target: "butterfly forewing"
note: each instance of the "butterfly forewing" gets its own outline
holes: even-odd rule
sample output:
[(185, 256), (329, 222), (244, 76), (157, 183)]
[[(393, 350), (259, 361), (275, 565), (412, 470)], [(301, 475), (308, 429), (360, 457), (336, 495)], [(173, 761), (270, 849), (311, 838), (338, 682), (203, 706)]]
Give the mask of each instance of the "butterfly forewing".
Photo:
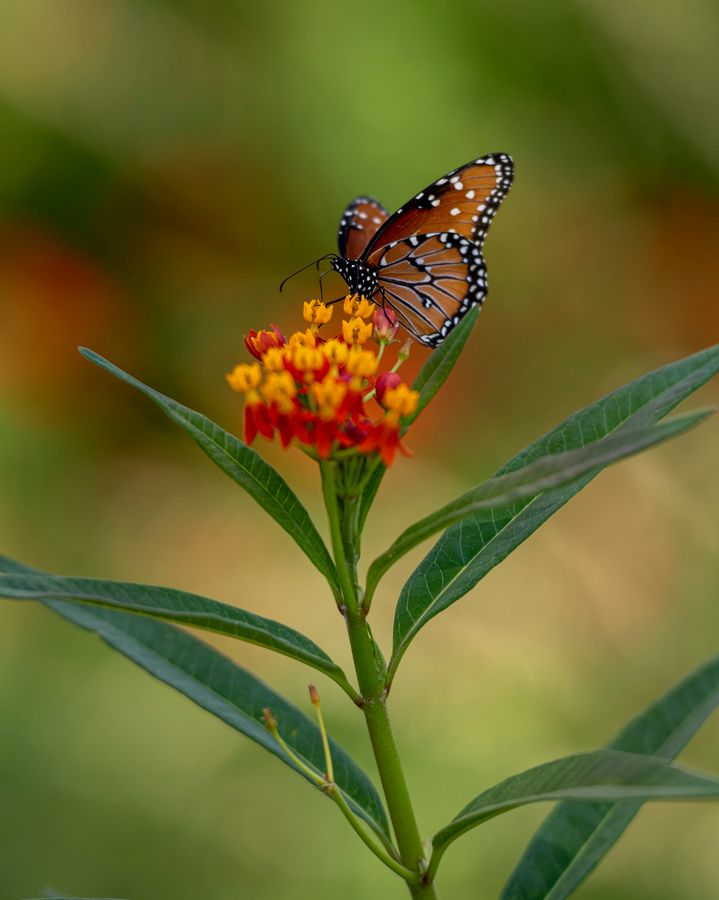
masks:
[(496, 153), (474, 160), (442, 177), (405, 203), (376, 233), (363, 255), (369, 265), (377, 266), (377, 255), (384, 246), (413, 235), (441, 232), (456, 233), (481, 244), (496, 210), (511, 186), (513, 175), (513, 165), (509, 155)]
[(338, 242), (340, 255), (348, 259), (359, 259), (378, 230), (387, 221), (388, 213), (378, 201), (368, 196), (361, 196), (354, 199), (349, 205), (341, 218), (338, 235)]

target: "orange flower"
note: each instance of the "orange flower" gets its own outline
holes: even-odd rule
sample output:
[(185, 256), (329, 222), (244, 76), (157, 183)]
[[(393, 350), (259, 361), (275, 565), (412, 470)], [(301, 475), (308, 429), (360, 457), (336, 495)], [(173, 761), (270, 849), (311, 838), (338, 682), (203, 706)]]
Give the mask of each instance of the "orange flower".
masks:
[(260, 383), (262, 375), (260, 366), (256, 363), (250, 364), (239, 364), (234, 367), (231, 373), (226, 374), (226, 379), (232, 388), (234, 390), (245, 394), (248, 404), (259, 402), (259, 396), (257, 389)]
[(305, 321), (311, 324), (314, 330), (321, 325), (328, 323), (332, 317), (333, 307), (327, 306), (318, 299), (314, 299), (303, 303), (303, 316)]
[[(398, 451), (409, 454), (399, 438), (401, 420), (416, 410), (419, 395), (402, 382), (396, 370), (407, 357), (404, 351), (399, 353), (393, 371), (378, 374), (381, 352), (369, 342), (373, 336), (381, 348), (395, 336), (396, 320), (391, 310), (376, 309), (365, 297), (345, 297), (344, 310), (348, 318), (343, 321), (341, 333), (326, 340), (319, 336), (318, 328), (330, 320), (333, 310), (315, 299), (304, 304), (303, 315), (310, 327), (285, 337), (275, 325), (268, 331), (252, 332), (244, 339), (248, 349), (258, 362), (237, 365), (226, 378), (233, 389), (245, 394), (245, 439), (249, 444), (259, 433), (271, 440), (276, 434), (284, 447), (295, 440), (322, 458), (329, 458), (336, 452), (379, 455), (388, 466)], [(374, 394), (384, 412), (374, 423), (365, 405)]]
[(324, 379), (322, 382), (317, 382), (312, 385), (312, 396), (317, 406), (320, 418), (325, 421), (329, 421), (335, 418), (336, 414), (344, 399), (347, 391), (347, 386), (345, 382), (335, 381), (332, 377)]
[(284, 414), (288, 414), (294, 409), (294, 405), (293, 401), (297, 394), (297, 389), (292, 375), (286, 371), (273, 373), (268, 376), (263, 385), (261, 391), (266, 402), (271, 405), (275, 404), (280, 412)]
[(385, 417), (385, 421), (394, 427), (398, 427), (400, 417), (411, 415), (416, 409), (419, 398), (419, 392), (411, 390), (406, 384), (401, 383), (393, 387), (388, 388), (384, 395), (383, 404), (388, 411)]
[(344, 339), (347, 344), (354, 345), (361, 345), (367, 342), (371, 338), (373, 330), (373, 323), (365, 323), (362, 318), (357, 317), (349, 320), (344, 320), (342, 326)]
[(346, 295), (343, 306), (345, 315), (354, 318), (358, 317), (364, 319), (372, 316), (375, 308), (374, 304), (363, 296), (353, 295)]
[(329, 363), (334, 367), (338, 368), (346, 363), (349, 353), (349, 348), (346, 344), (337, 339), (332, 339), (323, 345), (323, 352)]

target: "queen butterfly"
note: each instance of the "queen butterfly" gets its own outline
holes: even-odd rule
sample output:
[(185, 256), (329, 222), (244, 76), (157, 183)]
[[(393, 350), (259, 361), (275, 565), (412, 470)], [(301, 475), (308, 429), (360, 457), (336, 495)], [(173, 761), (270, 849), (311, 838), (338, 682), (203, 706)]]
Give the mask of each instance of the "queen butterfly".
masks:
[(343, 278), (352, 294), (361, 294), (375, 302), (377, 295), (395, 311), (400, 322), (415, 339), (432, 348), (438, 346), (470, 308), (483, 302), (487, 292), (487, 278), (482, 246), (493, 217), (512, 184), (514, 170), (511, 156), (495, 153), (472, 161), (448, 173), (415, 196), (390, 216), (381, 204), (371, 197), (361, 196), (352, 201), (342, 216), (338, 235), (339, 255), (332, 258), (331, 265)]

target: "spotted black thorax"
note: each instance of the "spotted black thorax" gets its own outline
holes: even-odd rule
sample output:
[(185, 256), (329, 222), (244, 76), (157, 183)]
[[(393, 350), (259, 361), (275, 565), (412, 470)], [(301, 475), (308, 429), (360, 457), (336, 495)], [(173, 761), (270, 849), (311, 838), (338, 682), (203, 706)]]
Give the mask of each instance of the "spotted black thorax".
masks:
[(378, 289), (377, 276), (373, 269), (362, 262), (337, 256), (331, 260), (331, 266), (345, 281), (351, 294), (357, 294), (370, 299)]

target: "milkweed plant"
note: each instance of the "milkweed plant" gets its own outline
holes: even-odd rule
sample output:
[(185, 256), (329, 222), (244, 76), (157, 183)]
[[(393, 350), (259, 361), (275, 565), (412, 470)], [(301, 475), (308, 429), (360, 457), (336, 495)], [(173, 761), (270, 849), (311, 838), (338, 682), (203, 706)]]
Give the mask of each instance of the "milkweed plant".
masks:
[[(454, 841), (493, 818), (528, 803), (549, 802), (556, 804), (528, 845), (500, 895), (503, 900), (556, 900), (569, 896), (600, 862), (646, 801), (719, 798), (719, 778), (679, 768), (672, 762), (719, 703), (719, 655), (708, 661), (627, 724), (605, 747), (550, 761), (485, 788), (430, 837), (418, 824), (390, 718), (392, 684), (417, 632), (467, 593), (607, 466), (686, 432), (711, 414), (705, 410), (667, 417), (678, 404), (719, 372), (719, 345), (648, 373), (577, 412), (513, 457), (494, 475), (407, 527), (369, 566), (364, 581), (358, 573), (363, 527), (388, 468), (409, 452), (410, 427), (442, 387), (465, 346), (480, 309), (472, 308), (426, 361), (411, 386), (401, 376), (409, 348), (398, 341), (396, 316), (360, 296), (348, 296), (340, 308), (313, 300), (304, 304), (302, 328), (287, 336), (276, 326), (246, 336), (247, 357), (226, 376), (231, 388), (244, 395), (244, 441), (201, 414), (143, 384), (91, 350), (80, 350), (87, 359), (141, 392), (190, 435), (203, 452), (280, 525), (327, 582), (327, 610), (346, 631), (355, 671), (347, 674), (318, 645), (294, 629), (250, 611), (182, 591), (155, 586), (49, 574), (7, 558), (0, 558), (0, 596), (17, 600), (35, 600), (82, 627), (264, 748), (328, 798), (369, 852), (396, 875), (398, 888), (424, 900), (437, 897), (445, 854)], [(375, 759), (378, 785), (328, 733), (317, 687), (311, 684), (306, 708), (297, 707), (263, 681), (178, 625), (216, 632), (290, 657), (338, 685), (367, 729)], [(317, 463), (327, 517), (329, 547), (294, 491), (252, 446), (258, 436), (300, 449)], [(370, 626), (373, 602), (386, 572), (406, 554), (429, 539), (436, 540), (405, 583), (396, 602), (392, 647), (379, 648)]]

